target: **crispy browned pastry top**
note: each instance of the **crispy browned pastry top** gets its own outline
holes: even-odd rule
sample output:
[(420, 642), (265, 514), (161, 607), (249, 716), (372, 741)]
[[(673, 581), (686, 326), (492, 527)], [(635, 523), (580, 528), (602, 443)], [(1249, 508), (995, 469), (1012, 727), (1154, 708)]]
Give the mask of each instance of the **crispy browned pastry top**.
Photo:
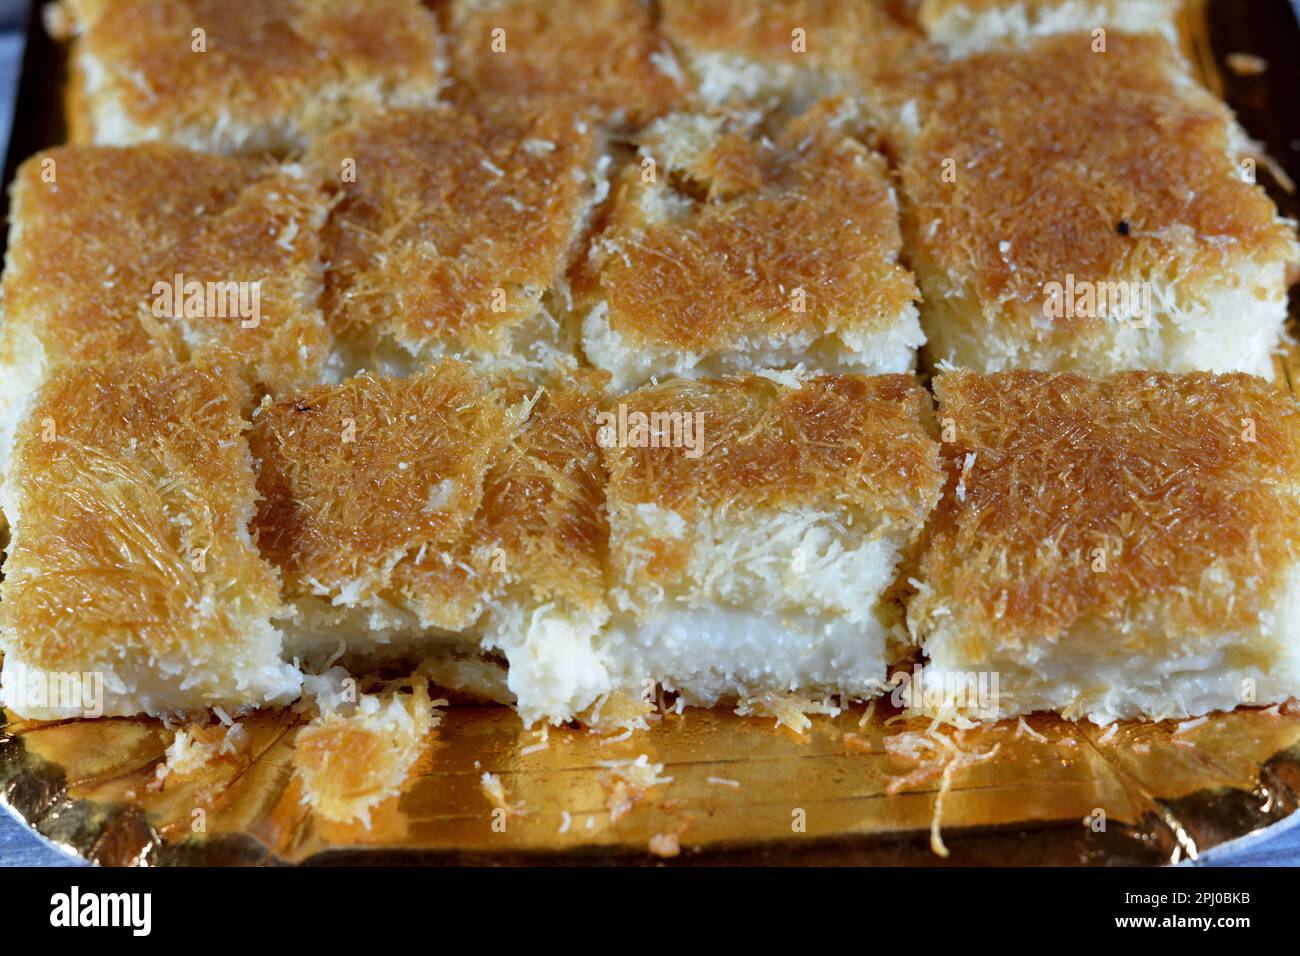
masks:
[(608, 542), (608, 525), (605, 510), (605, 471), (597, 441), (597, 414), (606, 398), (607, 375), (582, 370), (552, 377), (539, 386), (516, 378), (504, 382), (506, 407), (530, 406), (526, 421), (505, 445), (485, 476), (481, 508), (457, 547), (441, 553), (429, 548), (402, 561), (394, 571), (394, 586), (428, 618), (458, 607), (463, 615), (482, 594), (499, 594), (511, 588), (535, 603), (563, 598), (590, 609), (604, 600), (604, 571)]
[(970, 658), (979, 660), (994, 648), (1057, 639), (1072, 629), (1097, 624), (1116, 641), (1142, 646), (1148, 642), (1257, 627), (1295, 556), (1300, 529), (1300, 405), (1273, 385), (1255, 376), (1130, 372), (1099, 380), (1063, 373), (1013, 372), (989, 376), (957, 371), (936, 377), (939, 422), (953, 440), (942, 444), (948, 484), (930, 525), (920, 578), (952, 610)]
[(618, 442), (604, 451), (610, 474), (608, 495), (612, 508), (654, 503), (688, 518), (721, 509), (819, 507), (890, 520), (908, 528), (919, 528), (939, 492), (941, 481), (937, 447), (924, 426), (930, 399), (911, 376), (824, 375), (806, 378), (797, 388), (755, 374), (714, 381), (672, 381), (645, 387), (619, 399), (626, 415), (702, 415), (703, 452), (697, 457), (688, 456), (683, 447), (638, 447)]
[[(325, 213), (324, 199), (307, 182), (259, 161), (209, 155), (167, 145), (149, 144), (124, 148), (63, 146), (36, 155), (22, 165), (14, 182), (13, 229), (3, 284), (7, 341), (29, 333), (41, 343), (49, 366), (163, 347), (178, 357), (207, 350), (218, 355), (260, 388), (276, 390), (316, 379), (325, 361), (329, 339), (315, 302), (320, 276), (319, 229)], [(252, 283), (257, 283), (257, 324), (234, 313), (185, 318), (176, 303), (159, 318), (157, 282), (177, 289), (177, 275), (185, 283), (246, 283), (246, 304), (252, 305)]]
[(500, 0), (488, 3), (453, 1), (451, 5), (451, 72), (474, 96), (497, 101), (513, 108), (528, 102), (564, 109), (571, 114), (590, 112), (593, 119), (621, 118), (636, 126), (683, 103), (684, 89), (668, 48), (655, 31), (649, 4), (634, 0)]
[[(610, 223), (594, 252), (613, 330), (640, 342), (676, 349), (706, 350), (742, 344), (746, 338), (841, 330), (865, 332), (888, 330), (918, 295), (911, 274), (896, 261), (901, 245), (896, 204), (884, 159), (844, 132), (835, 116), (845, 103), (829, 100), (788, 126), (777, 140), (725, 128), (686, 166), (656, 173), (656, 183), (647, 183), (644, 164), (632, 164), (618, 181)], [(642, 153), (664, 167), (667, 144), (687, 118), (679, 117), (647, 131)], [(670, 213), (648, 215), (644, 190), (659, 190)]]
[(1161, 38), (1109, 32), (1105, 52), (1094, 52), (1090, 34), (1067, 34), (1040, 40), (1028, 49), (994, 52), (930, 66), (909, 79), (921, 120), (920, 131), (903, 137), (902, 182), (913, 215), (915, 251), (937, 274), (970, 283), (981, 303), (1040, 300), (1047, 282), (1064, 282), (1067, 273), (1087, 282), (1149, 278), (1162, 282), (1221, 283), (1224, 270), (1247, 259), (1274, 260), (1289, 253), (1292, 235), (1261, 188), (1246, 182), (1230, 153), (1231, 116), (1226, 108), (1182, 73), (1184, 68)]
[(562, 273), (592, 186), (596, 150), (595, 131), (562, 109), (531, 114), (439, 105), (428, 110), (400, 111), (370, 117), (317, 142), (307, 158), (316, 178), (340, 195), (323, 234), (329, 264), (323, 303), (328, 322), (347, 339), (378, 332), (392, 335), (413, 350), (437, 345), (493, 350), (504, 328), (535, 313), (540, 295)]
[(230, 369), (208, 362), (178, 365), (156, 354), (83, 365), (55, 373), (37, 399), (18, 436), (12, 473), (9, 518), (16, 531), (6, 563), (0, 615), (18, 656), (32, 666), (80, 670), (101, 666), (142, 674), (183, 657), (192, 664), (195, 694), (214, 693), (201, 676), (210, 661), (238, 662), (246, 658), (241, 645), (262, 638), (250, 621), (262, 621), (279, 606), (276, 576), (242, 530), (253, 508), (254, 483), (240, 410), (247, 396)]
[[(184, 125), (197, 130), (231, 124), (284, 123), (319, 133), (342, 120), (359, 105), (374, 105), (397, 86), (420, 87), (432, 98), (438, 83), (438, 36), (435, 18), (416, 0), (260, 0), (256, 4), (208, 0), (62, 0), (67, 30), (78, 37), (79, 52), (94, 59), (103, 75), (86, 91), (91, 108), (97, 95), (110, 95), (127, 120), (141, 128), (155, 126), (165, 133)], [(202, 29), (202, 51), (196, 51), (194, 31)]]
[(314, 583), (332, 592), (354, 582), (384, 575), (400, 557), (424, 544), (436, 546), (455, 542), (481, 506), (483, 477), (508, 437), (506, 412), (500, 394), (462, 364), (448, 361), (403, 380), (363, 375), (340, 384), (320, 386), (264, 403), (255, 417), (249, 440), (259, 465), (258, 488), (263, 498), (254, 523), (260, 548), (279, 566), (291, 591), (309, 591)]

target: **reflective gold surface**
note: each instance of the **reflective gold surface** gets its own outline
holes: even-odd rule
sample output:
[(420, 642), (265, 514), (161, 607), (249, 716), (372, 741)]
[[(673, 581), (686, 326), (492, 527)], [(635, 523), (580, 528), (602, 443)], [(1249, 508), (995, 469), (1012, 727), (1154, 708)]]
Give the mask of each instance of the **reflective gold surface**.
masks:
[[(617, 741), (579, 729), (552, 729), (545, 749), (524, 754), (539, 738), (505, 708), (461, 706), (451, 708), (402, 792), (374, 811), (371, 829), (316, 819), (305, 808), (290, 769), (295, 724), (287, 716), (257, 715), (244, 721), (253, 743), (247, 757), (218, 760), (195, 778), (156, 780), (156, 768), (172, 735), (154, 721), (118, 719), (50, 724), (11, 722), (0, 736), (0, 786), (9, 805), (44, 834), (90, 860), (106, 864), (185, 864), (282, 862), (723, 862), (1116, 864), (1176, 861), (1283, 818), (1296, 808), (1300, 779), (1300, 712), (1240, 710), (1177, 733), (1175, 724), (1123, 723), (1113, 732), (1043, 716), (1028, 720), (1029, 731), (1010, 721), (961, 733), (940, 731), (967, 754), (992, 756), (952, 771), (938, 824), (948, 857), (937, 856), (930, 833), (945, 760), (917, 760), (893, 751), (929, 724), (918, 720), (890, 720), (884, 707), (860, 727), (861, 710), (815, 719), (802, 737), (762, 719), (709, 710), (662, 716), (654, 728)], [(606, 762), (634, 759), (643, 753), (672, 780), (651, 787), (617, 820)], [(484, 771), (500, 776), (510, 809), (501, 813), (480, 784)], [(671, 852), (674, 836), (681, 855), (666, 858), (651, 851)]]

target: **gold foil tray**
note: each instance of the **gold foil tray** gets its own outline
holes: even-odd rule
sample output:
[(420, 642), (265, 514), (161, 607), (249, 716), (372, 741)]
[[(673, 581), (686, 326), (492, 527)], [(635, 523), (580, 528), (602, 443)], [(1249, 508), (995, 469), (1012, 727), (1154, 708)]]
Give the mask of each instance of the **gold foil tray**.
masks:
[[(47, 838), (94, 863), (107, 864), (710, 862), (832, 864), (1150, 864), (1194, 858), (1206, 849), (1284, 819), (1300, 803), (1300, 712), (1243, 710), (1191, 727), (1130, 722), (1108, 730), (1040, 715), (962, 733), (959, 749), (976, 757), (949, 774), (896, 752), (902, 735), (924, 732), (926, 721), (893, 719), (883, 707), (861, 727), (861, 710), (818, 718), (803, 736), (773, 727), (773, 721), (710, 710), (663, 716), (654, 728), (617, 741), (577, 729), (551, 729), (546, 749), (522, 752), (539, 741), (506, 707), (458, 706), (450, 708), (402, 792), (376, 809), (369, 828), (320, 820), (304, 806), (290, 767), (296, 720), (290, 715), (258, 714), (244, 720), (253, 745), (244, 756), (215, 761), (196, 777), (156, 779), (155, 770), (172, 735), (154, 720), (112, 719), (45, 724), (11, 721), (0, 733), (0, 790), (7, 805)], [(643, 753), (672, 780), (647, 789), (619, 818), (602, 762), (635, 759)], [(483, 772), (498, 775), (510, 808), (502, 813), (480, 784)], [(936, 829), (949, 856), (937, 855), (932, 827), (943, 788)]]

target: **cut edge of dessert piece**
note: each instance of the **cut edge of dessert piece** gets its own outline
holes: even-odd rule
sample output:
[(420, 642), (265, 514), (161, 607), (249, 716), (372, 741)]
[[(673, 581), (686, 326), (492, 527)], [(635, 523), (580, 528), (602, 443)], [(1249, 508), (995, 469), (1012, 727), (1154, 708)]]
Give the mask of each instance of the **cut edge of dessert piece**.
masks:
[(813, 0), (779, 0), (761, 5), (741, 0), (701, 3), (690, 0), (662, 0), (661, 30), (676, 50), (690, 75), (695, 96), (703, 105), (719, 107), (741, 106), (794, 115), (827, 96), (848, 95), (859, 97), (868, 111), (873, 109), (875, 75), (896, 60), (905, 59), (920, 38), (914, 26), (873, 0), (824, 3)]
[(595, 413), (604, 397), (607, 376), (582, 370), (539, 384), (520, 377), (487, 378), (460, 363), (446, 361), (410, 378), (385, 380), (364, 376), (263, 403), (250, 434), (263, 500), (255, 525), (263, 549), (281, 569), (295, 616), (286, 626), (286, 646), (316, 673), (343, 657), (349, 666), (385, 661), (410, 663), (448, 687), (514, 703), (524, 722), (568, 720), (609, 690), (607, 676), (592, 647), (605, 618), (603, 474), (595, 438)]
[(1105, 52), (1094, 52), (1089, 34), (1063, 34), (1042, 39), (1025, 48), (929, 64), (920, 74), (889, 132), (901, 161), (903, 217), (909, 259), (925, 297), (921, 317), (931, 359), (987, 372), (1020, 367), (1104, 374), (1122, 369), (1241, 371), (1271, 377), (1274, 352), (1282, 340), (1289, 272), (1300, 257), (1293, 224), (1282, 218), (1262, 188), (1246, 180), (1241, 161), (1250, 145), (1229, 111), (1190, 78), (1159, 36), (1110, 33)]
[[(933, 685), (923, 707), (995, 719), (1044, 709), (1102, 724), (1119, 719), (1186, 719), (1242, 705), (1281, 703), (1300, 691), (1300, 557), (1293, 544), (1300, 526), (1300, 404), (1257, 376), (1126, 372), (1098, 380), (1068, 373), (1011, 372), (987, 376), (951, 371), (935, 378), (947, 481), (943, 499), (931, 519), (906, 608), (909, 631), (928, 657)], [(975, 686), (993, 694), (993, 700), (970, 698)]]
[(316, 5), (273, 0), (260, 6), (261, 20), (250, 30), (246, 12), (239, 5), (182, 3), (175, 0), (62, 0), (43, 9), (47, 33), (70, 42), (70, 79), (64, 95), (73, 142), (118, 145), (162, 140), (205, 152), (288, 155), (303, 151), (313, 138), (368, 110), (435, 103), (444, 82), (443, 44), (434, 15), (415, 0), (384, 0)]
[(675, 381), (639, 390), (612, 403), (602, 443), (609, 473), (610, 554), (609, 597), (612, 617), (600, 644), (620, 690), (639, 695), (659, 684), (686, 704), (708, 706), (728, 699), (749, 706), (785, 697), (862, 699), (883, 691), (894, 648), (904, 642), (900, 611), (888, 598), (901, 557), (913, 545), (942, 485), (937, 446), (927, 432), (928, 397), (911, 376), (807, 375), (781, 381), (755, 374), (712, 381)]
[(275, 570), (258, 554), (248, 530), (255, 507), (254, 479), (241, 410), (247, 399), (236, 375), (214, 362), (178, 363), (158, 353), (100, 362), (57, 371), (41, 390), (20, 428), (13, 467), (5, 478), (3, 498), (12, 536), (0, 591), (0, 637), (4, 650), (4, 703), (16, 714), (41, 719), (87, 716), (165, 715), (221, 707), (231, 712), (288, 703), (298, 696), (302, 674), (281, 658), (282, 634), (275, 622), (283, 613)]
[(1176, 47), (1179, 41), (1178, 30), (1179, 0), (920, 0), (917, 18), (928, 39), (938, 44), (951, 56), (963, 56), (995, 49), (1021, 46), (1040, 37), (1063, 33), (1117, 30), (1128, 33), (1153, 33), (1163, 37)]
[(577, 284), (576, 307), (583, 316), (583, 350), (589, 362), (612, 373), (615, 391), (629, 390), (655, 378), (700, 377), (804, 366), (831, 372), (891, 373), (912, 371), (923, 337), (919, 323), (915, 280), (899, 260), (902, 244), (896, 198), (885, 159), (854, 136), (862, 123), (854, 102), (841, 98), (822, 101), (769, 138), (756, 114), (679, 113), (653, 122), (640, 134), (638, 159), (619, 175), (603, 227), (581, 269), (586, 281)]
[(568, 312), (566, 270), (580, 250), (595, 208), (607, 196), (610, 164), (604, 134), (588, 121), (556, 109), (504, 113), (498, 104), (475, 104), (392, 111), (360, 120), (315, 143), (306, 161), (313, 177), (336, 196), (336, 204), (322, 233), (327, 266), (322, 306), (337, 343), (330, 366), (338, 378), (364, 369), (399, 376), (445, 358), (464, 360), (489, 373), (524, 373), (541, 379), (560, 367), (577, 367), (577, 326)]

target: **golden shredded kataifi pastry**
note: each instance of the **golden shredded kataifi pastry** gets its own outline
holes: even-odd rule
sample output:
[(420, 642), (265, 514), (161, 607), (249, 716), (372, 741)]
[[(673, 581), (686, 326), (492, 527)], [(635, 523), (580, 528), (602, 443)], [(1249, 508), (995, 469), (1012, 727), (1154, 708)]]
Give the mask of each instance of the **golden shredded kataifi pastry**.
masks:
[(295, 733), (292, 762), (294, 774), (302, 788), (302, 801), (326, 819), (338, 823), (361, 822), (368, 830), (372, 822), (371, 813), (381, 804), (400, 793), (428, 742), (429, 735), (441, 719), (434, 707), (447, 701), (431, 701), (425, 680), (417, 679), (411, 693), (388, 692), (364, 696), (349, 713), (329, 712), (317, 716)]
[[(3, 284), (5, 319), (0, 339), (0, 358), (28, 391), (36, 388), (45, 369), (117, 355), (144, 353), (159, 346), (179, 358), (205, 353), (219, 357), (260, 391), (281, 389), (316, 380), (326, 360), (329, 337), (315, 302), (321, 279), (319, 232), (326, 210), (324, 198), (306, 181), (260, 161), (207, 155), (168, 145), (152, 144), (122, 148), (64, 146), (35, 155), (20, 167), (13, 186), (12, 229)], [(242, 315), (230, 295), (208, 306), (207, 290), (212, 283), (242, 283), (236, 294), (247, 308)], [(202, 283), (204, 303), (194, 316), (183, 307), (190, 283)]]
[(415, 376), (396, 380), (364, 375), (337, 385), (324, 385), (265, 403), (256, 415), (248, 440), (259, 463), (258, 488), (262, 498), (254, 524), (261, 549), (280, 567), (290, 593), (308, 592), (314, 584), (333, 592), (354, 581), (362, 581), (366, 592), (381, 588), (397, 558), (423, 545), (449, 545), (456, 542), (480, 507), (484, 475), (509, 436), (507, 411), (498, 392), (460, 363), (448, 361)]
[(1259, 629), (1297, 558), (1300, 524), (1300, 406), (1276, 387), (1256, 376), (1130, 372), (1099, 380), (1065, 373), (1012, 372), (989, 376), (954, 371), (935, 378), (948, 484), (927, 529), (927, 542), (918, 577), (925, 588), (909, 607), (909, 618), (922, 617), (936, 600), (950, 609), (965, 661), (978, 663), (1024, 647), (1067, 645), (1074, 633), (1091, 633), (1144, 656), (1177, 655), (1181, 644), (1202, 635)]
[(57, 34), (73, 37), (71, 95), (73, 127), (82, 141), (116, 145), (160, 139), (218, 152), (282, 152), (302, 149), (312, 137), (337, 126), (353, 116), (385, 106), (433, 103), (441, 81), (437, 21), (417, 0), (258, 0), (257, 4), (209, 0), (64, 0), (46, 18)]
[(1027, 41), (1037, 35), (1099, 29), (1162, 33), (1173, 36), (1180, 0), (1090, 0), (1085, 4), (1072, 0), (919, 0), (916, 16), (919, 24), (931, 37), (961, 50)]
[[(1109, 30), (1104, 51), (1061, 0), (770, 2), (451, 0), (436, 7), (453, 40), (443, 51), (434, 12), (415, 0), (273, 0), (245, 6), (208, 0), (60, 0), (48, 21), (72, 41), (71, 125), (80, 144), (38, 153), (17, 172), (0, 331), (0, 471), (12, 535), (0, 590), (0, 644), (7, 668), (106, 674), (109, 715), (280, 706), (300, 696), (305, 660), (380, 649), (514, 701), (522, 719), (645, 726), (644, 675), (706, 704), (742, 688), (741, 709), (805, 715), (831, 703), (762, 682), (834, 637), (880, 644), (869, 660), (808, 662), (813, 692), (875, 694), (902, 615), (935, 662), (1003, 671), (1007, 700), (1103, 716), (1168, 706), (1197, 682), (1260, 675), (1278, 700), (1292, 687), (1285, 613), (1300, 579), (1300, 405), (1261, 379), (1243, 375), (938, 373), (939, 412), (913, 376), (826, 373), (912, 367), (919, 343), (919, 274), (936, 357), (1003, 350), (988, 363), (1105, 368), (1124, 364), (1113, 315), (1044, 316), (1044, 288), (1065, 280), (1140, 280), (1177, 291), (1182, 343), (1211, 341), (1237, 312), (1212, 297), (1226, 290), (1262, 306), (1222, 335), (1264, 343), (1295, 231), (1235, 164), (1245, 145), (1228, 108), (1199, 86), (1163, 37), (1166, 0), (1092, 6)], [(302, 728), (293, 763), (307, 801), (327, 819), (362, 819), (399, 790), (437, 719), (419, 681), (413, 693), (365, 697)], [(156, 311), (160, 282), (257, 284), (257, 316), (185, 315), (186, 288), (171, 288), (173, 316)], [(783, 568), (784, 546), (763, 551), (782, 518), (792, 541), (826, 540), (824, 568), (852, 551), (838, 594)], [(1144, 657), (1169, 667), (1126, 701), (1098, 662), (1097, 646), (1114, 662)], [(738, 621), (777, 651), (714, 669)], [(1236, 706), (1221, 686), (1192, 707)], [(897, 160), (900, 204), (877, 134)], [(1207, 367), (1209, 351), (1186, 348), (1190, 368)], [(438, 104), (446, 52), (452, 89)]]
[[(400, 562), (393, 575), (398, 588), (427, 616), (433, 615), (435, 600), (453, 604), (472, 595), (501, 593), (511, 585), (519, 587), (523, 601), (537, 604), (563, 597), (579, 607), (596, 608), (604, 601), (604, 570), (608, 544), (608, 526), (605, 511), (605, 471), (597, 441), (597, 412), (606, 398), (607, 375), (595, 372), (579, 371), (547, 380), (540, 387), (516, 378), (506, 383), (503, 394), (508, 408), (532, 402), (526, 422), (498, 454), (485, 478), (480, 509), (463, 539), (457, 560), (449, 566), (440, 554)], [(474, 576), (461, 578), (472, 567)], [(455, 585), (447, 587), (449, 573)]]
[(937, 492), (937, 451), (923, 424), (930, 400), (912, 376), (821, 375), (809, 377), (793, 387), (756, 374), (713, 381), (672, 381), (644, 388), (618, 399), (628, 413), (698, 413), (703, 416), (703, 451), (697, 458), (683, 453), (682, 447), (637, 447), (629, 442), (612, 444), (604, 450), (610, 470), (610, 496), (626, 501), (663, 503), (688, 516), (698, 509), (762, 505), (777, 507), (824, 503), (889, 514), (910, 524), (919, 524)]
[[(953, 11), (965, 11), (976, 14), (998, 11), (1010, 16), (1018, 11), (1026, 15), (1055, 11), (1077, 9), (1080, 5), (1071, 4), (1069, 0), (919, 0), (914, 5), (918, 8), (917, 19), (923, 26)], [(1171, 13), (1179, 0), (1090, 0), (1086, 8), (1089, 13), (1097, 15), (1097, 26), (1104, 26), (1104, 20), (1121, 11), (1126, 6), (1162, 7)]]
[(784, 99), (868, 89), (875, 68), (905, 51), (918, 37), (901, 12), (877, 0), (768, 0), (759, 4), (749, 0), (663, 0), (661, 30), (690, 63), (697, 89), (706, 101), (722, 103), (731, 100), (762, 100), (771, 95)]
[(1148, 281), (1194, 300), (1231, 286), (1230, 277), (1240, 268), (1283, 261), (1295, 254), (1293, 231), (1260, 187), (1245, 181), (1231, 154), (1232, 117), (1225, 107), (1183, 74), (1183, 67), (1161, 37), (1109, 33), (1105, 52), (1093, 52), (1093, 38), (1086, 32), (1050, 37), (1015, 52), (999, 51), (930, 66), (908, 80), (919, 114), (919, 127), (894, 131), (902, 141), (901, 173), (913, 259), (927, 302), (962, 310), (971, 336), (1010, 337), (1030, 350), (1019, 357), (1024, 365), (1052, 359), (1048, 349), (1064, 349), (1070, 361), (1088, 364), (1114, 333), (1116, 320), (1096, 313), (1047, 320), (1043, 307), (1046, 287), (1067, 281)]
[(515, 109), (520, 103), (544, 104), (574, 114), (591, 113), (593, 119), (613, 120), (638, 125), (683, 103), (684, 84), (669, 47), (656, 32), (650, 4), (633, 0), (452, 0), (449, 14), (451, 75), (475, 97), (499, 101)]
[[(315, 144), (307, 160), (318, 180), (339, 195), (323, 234), (328, 265), (323, 305), (327, 320), (364, 366), (391, 341), (417, 356), (465, 355), (486, 360), (525, 352), (531, 343), (517, 339), (523, 328), (543, 311), (542, 296), (561, 277), (595, 188), (596, 134), (563, 110), (526, 114), (441, 106), (427, 110), (394, 112), (364, 119)], [(566, 348), (555, 335), (552, 349)]]
[[(617, 412), (629, 421), (671, 422), (670, 415), (698, 415), (703, 443), (698, 457), (669, 445), (670, 427), (655, 448), (652, 443), (610, 442), (604, 453), (609, 473), (608, 497), (611, 511), (655, 504), (676, 512), (689, 523), (712, 512), (740, 514), (756, 510), (771, 515), (784, 508), (821, 507), (871, 522), (887, 521), (918, 532), (938, 496), (942, 481), (937, 449), (923, 422), (929, 411), (929, 398), (911, 376), (826, 375), (807, 378), (794, 388), (761, 376), (743, 376), (717, 381), (673, 381), (644, 388), (619, 400)], [(653, 576), (672, 576), (689, 555), (690, 535), (674, 539), (657, 536), (647, 542), (656, 554), (646, 569)], [(621, 548), (612, 561), (637, 563), (635, 549)], [(615, 580), (622, 580), (620, 567), (611, 570)]]
[(518, 585), (526, 600), (543, 601), (563, 596), (584, 607), (603, 601), (603, 563), (608, 535), (603, 514), (604, 473), (595, 439), (596, 411), (604, 397), (604, 375), (585, 371), (538, 387), (515, 378), (496, 388), (461, 364), (449, 361), (408, 379), (355, 378), (339, 386), (323, 386), (264, 406), (249, 437), (260, 466), (258, 486), (263, 498), (255, 523), (261, 547), (281, 569), (291, 594), (311, 593), (318, 586), (334, 594), (362, 582), (361, 595), (381, 594), (452, 631), (470, 627), (482, 598)]
[[(652, 184), (645, 181), (643, 164), (632, 164), (617, 182), (609, 224), (593, 252), (612, 330), (628, 339), (628, 347), (649, 346), (677, 350), (710, 351), (744, 347), (744, 342), (811, 332), (867, 333), (890, 329), (918, 296), (911, 274), (896, 261), (902, 244), (889, 174), (884, 159), (844, 132), (835, 115), (846, 103), (829, 100), (788, 126), (778, 140), (723, 128), (673, 166), (689, 120), (649, 130), (641, 153), (663, 167)], [(665, 192), (666, 215), (645, 200), (647, 190)]]
[(156, 354), (84, 365), (56, 373), (40, 393), (18, 436), (4, 504), (13, 529), (0, 602), (0, 632), (9, 661), (38, 669), (105, 673), (106, 713), (161, 712), (221, 705), (229, 709), (290, 700), (297, 695), (296, 672), (281, 662), (279, 637), (267, 620), (280, 609), (276, 571), (256, 552), (246, 526), (254, 507), (254, 478), (240, 411), (248, 396), (228, 368), (212, 363), (177, 364)]

